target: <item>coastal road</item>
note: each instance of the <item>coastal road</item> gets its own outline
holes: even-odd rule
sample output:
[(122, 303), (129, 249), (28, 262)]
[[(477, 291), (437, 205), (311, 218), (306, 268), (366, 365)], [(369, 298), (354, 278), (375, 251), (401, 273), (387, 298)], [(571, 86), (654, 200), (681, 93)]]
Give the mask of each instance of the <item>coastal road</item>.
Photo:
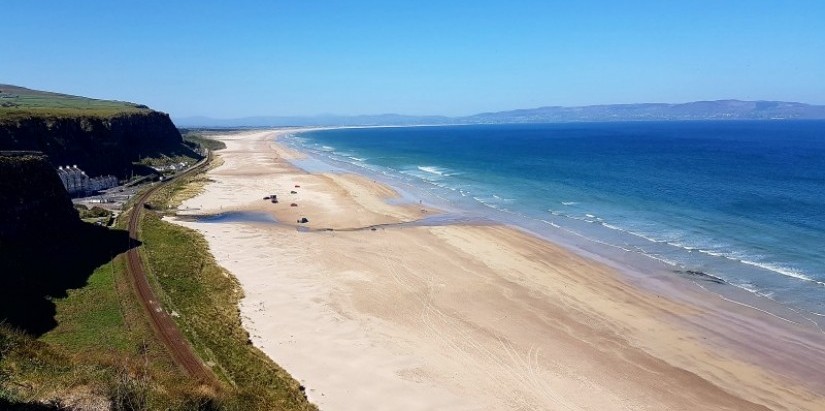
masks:
[[(176, 364), (191, 377), (212, 385), (217, 385), (217, 379), (210, 369), (204, 364), (194, 351), (171, 317), (162, 307), (149, 282), (143, 266), (139, 247), (132, 247), (127, 252), (127, 274), (142, 305), (146, 312), (156, 336), (167, 348)], [(173, 180), (197, 171), (209, 163), (210, 155), (208, 159), (166, 181), (158, 183), (140, 195), (134, 203), (128, 226), (129, 234), (132, 239), (138, 240), (138, 229), (145, 203), (152, 194)]]

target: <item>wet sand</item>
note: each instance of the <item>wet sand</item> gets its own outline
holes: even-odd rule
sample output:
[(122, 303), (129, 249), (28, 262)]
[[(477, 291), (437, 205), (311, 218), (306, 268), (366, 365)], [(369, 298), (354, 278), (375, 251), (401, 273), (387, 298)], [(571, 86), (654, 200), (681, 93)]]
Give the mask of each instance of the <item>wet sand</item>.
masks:
[[(349, 174), (307, 173), (292, 166), (289, 160), (302, 156), (275, 143), (279, 130), (219, 136), (228, 148), (218, 152), (223, 164), (209, 172), (210, 182), (203, 193), (185, 202), (183, 214), (206, 214), (237, 211), (270, 213), (278, 222), (220, 223), (179, 219), (178, 223), (203, 233), (217, 261), (239, 279), (245, 293), (240, 309), (254, 344), (306, 386), (309, 398), (324, 410), (541, 409), (675, 409), (760, 409), (825, 410), (825, 334), (720, 298), (677, 278), (651, 277), (651, 286), (640, 287), (617, 270), (510, 227), (485, 224), (425, 226), (399, 224), (435, 214), (438, 210), (423, 210), (418, 204), (390, 205), (394, 190), (363, 177)], [(261, 199), (277, 193), (279, 204)], [(299, 232), (298, 225), (317, 231)], [(297, 224), (301, 216), (310, 222)]]

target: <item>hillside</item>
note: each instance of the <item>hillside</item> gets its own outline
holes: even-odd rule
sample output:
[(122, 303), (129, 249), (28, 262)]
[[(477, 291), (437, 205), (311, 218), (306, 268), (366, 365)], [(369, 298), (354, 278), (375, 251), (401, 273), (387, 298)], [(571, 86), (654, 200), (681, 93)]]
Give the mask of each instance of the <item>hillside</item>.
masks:
[(279, 126), (349, 126), (447, 124), (539, 123), (570, 122), (643, 121), (733, 120), (825, 120), (825, 106), (793, 102), (767, 101), (720, 100), (716, 101), (700, 101), (676, 104), (661, 103), (619, 104), (570, 107), (554, 106), (483, 113), (467, 116), (456, 117), (434, 116), (410, 116), (395, 114), (348, 116), (329, 115), (300, 117), (251, 117), (235, 119), (216, 119), (205, 117), (192, 117), (175, 119), (180, 125), (190, 127), (256, 127)]
[(0, 150), (33, 150), (45, 153), (54, 165), (77, 165), (91, 176), (110, 174), (123, 178), (130, 176), (136, 168), (133, 163), (147, 157), (178, 156), (199, 157), (184, 144), (180, 134), (167, 114), (152, 110), (143, 105), (125, 102), (101, 100), (55, 93), (32, 90), (16, 86), (0, 85)]
[(55, 326), (52, 298), (65, 295), (66, 289), (82, 286), (91, 271), (129, 245), (128, 235), (122, 231), (113, 230), (82, 223), (52, 164), (43, 154), (23, 153), (0, 153), (0, 322), (37, 335)]
[(597, 121), (676, 121), (699, 120), (804, 120), (825, 119), (825, 107), (793, 102), (763, 101), (717, 100), (719, 101), (700, 101), (677, 104), (656, 103), (632, 104), (599, 105), (576, 107), (564, 107), (556, 106), (478, 114), (463, 118), (462, 122), (473, 123), (533, 123), (556, 122)]
[(18, 117), (23, 118), (34, 116), (61, 117), (61, 116), (74, 117), (79, 115), (105, 118), (124, 113), (143, 113), (151, 111), (147, 106), (126, 102), (95, 99), (77, 96), (36, 90), (5, 84), (0, 84), (0, 121)]
[(44, 233), (59, 235), (81, 222), (53, 166), (44, 155), (33, 153), (0, 153), (0, 216), (0, 248), (12, 241), (18, 243), (36, 239)]
[[(144, 211), (138, 237), (124, 230), (137, 207), (130, 210), (110, 228), (81, 222), (52, 165), (43, 154), (26, 152), (0, 152), (0, 410), (181, 410), (318, 410), (308, 402), (304, 387), (249, 342), (250, 335), (243, 328), (237, 302), (243, 295), (236, 280), (215, 263), (203, 238), (195, 232), (164, 221), (160, 212)], [(158, 338), (135, 288), (124, 251), (138, 246), (153, 288), (189, 342), (215, 375), (216, 382), (192, 377), (174, 361), (168, 347)], [(168, 181), (150, 199), (158, 210), (168, 209), (177, 196), (195, 192), (204, 176), (184, 175)]]

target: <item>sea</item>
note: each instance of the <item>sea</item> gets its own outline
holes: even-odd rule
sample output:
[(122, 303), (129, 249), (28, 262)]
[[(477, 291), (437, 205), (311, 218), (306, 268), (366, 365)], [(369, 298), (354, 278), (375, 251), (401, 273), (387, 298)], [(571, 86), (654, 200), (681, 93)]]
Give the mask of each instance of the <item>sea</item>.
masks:
[(765, 121), (622, 122), (346, 128), (291, 133), (281, 141), (310, 155), (298, 165), (311, 171), (358, 172), (393, 186), (403, 195), (401, 200), (442, 208), (456, 222), (477, 220), (510, 224), (570, 247), (648, 273), (651, 267), (677, 276), (732, 289), (800, 314), (820, 327), (825, 323), (825, 121)]

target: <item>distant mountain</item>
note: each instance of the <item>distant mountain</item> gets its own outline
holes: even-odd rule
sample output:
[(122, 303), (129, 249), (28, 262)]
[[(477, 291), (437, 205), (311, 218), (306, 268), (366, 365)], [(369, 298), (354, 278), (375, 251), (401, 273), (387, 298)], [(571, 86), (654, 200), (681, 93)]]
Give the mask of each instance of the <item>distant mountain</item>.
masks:
[(414, 116), (395, 114), (380, 114), (373, 115), (343, 116), (339, 115), (299, 116), (266, 116), (248, 117), (233, 119), (217, 119), (205, 117), (197, 117), (175, 118), (175, 122), (178, 127), (267, 127), (292, 126), (361, 126), (384, 125), (411, 125), (434, 124), (445, 124), (455, 122), (452, 118), (441, 116)]
[(701, 120), (758, 120), (825, 119), (825, 106), (791, 102), (765, 101), (718, 100), (714, 101), (701, 101), (677, 104), (657, 103), (599, 105), (572, 107), (555, 106), (486, 113), (463, 117), (429, 116), (412, 116), (393, 114), (350, 116), (327, 115), (308, 117), (251, 117), (235, 119), (215, 119), (203, 117), (175, 118), (178, 127), (256, 127), (279, 126), (357, 126), (382, 125), (463, 124), (512, 123), (591, 122), (618, 121), (668, 121)]
[(678, 104), (655, 103), (635, 104), (600, 105), (577, 107), (547, 107), (479, 114), (463, 118), (467, 123), (529, 123), (595, 121), (662, 121), (685, 120), (757, 120), (780, 119), (825, 119), (825, 106), (817, 106), (794, 102), (764, 101), (717, 100), (719, 101), (701, 101)]

